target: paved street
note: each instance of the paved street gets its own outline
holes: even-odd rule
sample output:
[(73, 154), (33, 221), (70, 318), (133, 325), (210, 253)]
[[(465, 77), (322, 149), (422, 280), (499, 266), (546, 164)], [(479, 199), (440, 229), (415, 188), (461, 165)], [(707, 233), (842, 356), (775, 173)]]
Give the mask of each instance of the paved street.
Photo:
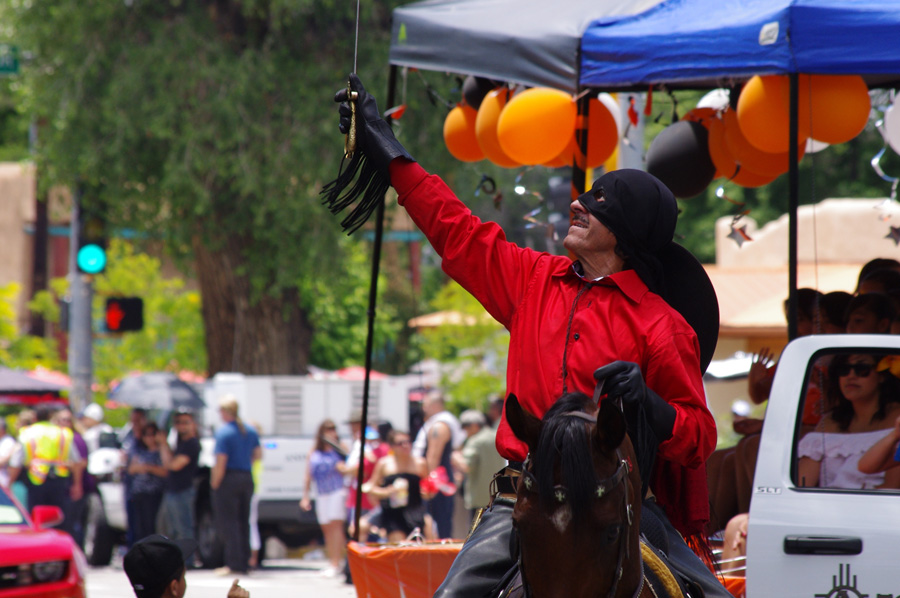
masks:
[[(355, 587), (344, 583), (343, 576), (336, 578), (324, 578), (318, 572), (325, 566), (325, 562), (316, 560), (283, 559), (279, 560), (267, 560), (263, 569), (241, 578), (241, 585), (250, 591), (251, 598), (282, 598), (287, 595), (307, 595), (319, 598), (356, 598)], [(121, 567), (111, 566), (90, 569), (87, 576), (87, 598), (126, 598), (135, 595)], [(186, 598), (225, 598), (228, 589), (233, 581), (232, 577), (218, 577), (209, 570), (189, 570), (186, 575), (187, 585)]]

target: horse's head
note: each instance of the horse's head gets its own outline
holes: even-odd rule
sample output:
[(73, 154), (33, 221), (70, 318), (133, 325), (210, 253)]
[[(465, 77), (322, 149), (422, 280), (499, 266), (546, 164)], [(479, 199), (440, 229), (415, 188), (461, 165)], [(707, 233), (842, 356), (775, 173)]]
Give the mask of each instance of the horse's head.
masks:
[(519, 481), (513, 519), (519, 535), (522, 578), (532, 595), (540, 598), (630, 595), (641, 581), (639, 530), (641, 484), (634, 454), (621, 410), (610, 401), (603, 401), (598, 409), (590, 397), (580, 392), (562, 396), (540, 420), (523, 409), (513, 394), (506, 399), (506, 418), (513, 432), (528, 445), (529, 457)]

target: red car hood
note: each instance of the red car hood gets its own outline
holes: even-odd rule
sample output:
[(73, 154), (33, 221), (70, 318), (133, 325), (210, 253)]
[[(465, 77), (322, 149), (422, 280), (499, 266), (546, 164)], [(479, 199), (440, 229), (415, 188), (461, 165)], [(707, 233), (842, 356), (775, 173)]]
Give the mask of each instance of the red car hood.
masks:
[(70, 536), (57, 530), (37, 530), (31, 529), (26, 526), (0, 526), (0, 566), (12, 565), (33, 562), (71, 559), (73, 551), (73, 542)]

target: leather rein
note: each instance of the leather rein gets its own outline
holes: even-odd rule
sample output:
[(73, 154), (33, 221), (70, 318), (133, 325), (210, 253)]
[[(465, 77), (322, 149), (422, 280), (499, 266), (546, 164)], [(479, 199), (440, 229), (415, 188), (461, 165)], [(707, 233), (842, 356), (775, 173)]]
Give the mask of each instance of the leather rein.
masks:
[[(624, 533), (619, 534), (619, 549), (615, 577), (606, 598), (614, 598), (621, 578), (623, 574), (623, 566), (626, 559), (630, 557), (630, 548), (629, 544), (630, 532), (634, 519), (630, 488), (627, 482), (627, 478), (630, 468), (626, 459), (622, 456), (621, 451), (617, 447), (616, 456), (619, 462), (617, 469), (611, 476), (600, 480), (595, 480), (593, 495), (595, 499), (601, 500), (612, 490), (621, 483), (624, 488), (624, 511), (626, 526)], [(529, 492), (538, 492), (538, 482), (531, 470), (533, 465), (530, 452), (524, 461), (521, 474), (523, 487)], [(565, 503), (568, 499), (569, 492), (566, 486), (559, 484), (553, 486), (553, 496), (555, 501), (559, 503)], [(596, 417), (592, 417), (588, 414), (580, 411), (571, 411), (560, 415), (578, 418), (596, 426)], [(642, 570), (639, 584), (631, 598), (638, 598), (644, 586), (643, 562), (641, 562)], [(530, 588), (522, 576), (526, 598), (531, 598)], [(519, 550), (519, 570), (522, 571), (521, 552)]]

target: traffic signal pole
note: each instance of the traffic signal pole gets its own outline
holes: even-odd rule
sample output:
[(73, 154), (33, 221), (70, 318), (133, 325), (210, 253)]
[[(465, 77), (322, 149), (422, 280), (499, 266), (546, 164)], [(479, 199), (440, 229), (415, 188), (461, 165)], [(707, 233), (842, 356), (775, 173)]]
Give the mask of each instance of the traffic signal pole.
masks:
[(93, 288), (91, 276), (80, 272), (76, 264), (76, 257), (79, 247), (79, 234), (81, 189), (77, 187), (74, 193), (70, 230), (69, 277), (71, 300), (69, 316), (68, 353), (68, 365), (71, 382), (70, 403), (73, 412), (77, 413), (92, 402), (91, 388), (92, 384), (92, 333), (91, 310)]

